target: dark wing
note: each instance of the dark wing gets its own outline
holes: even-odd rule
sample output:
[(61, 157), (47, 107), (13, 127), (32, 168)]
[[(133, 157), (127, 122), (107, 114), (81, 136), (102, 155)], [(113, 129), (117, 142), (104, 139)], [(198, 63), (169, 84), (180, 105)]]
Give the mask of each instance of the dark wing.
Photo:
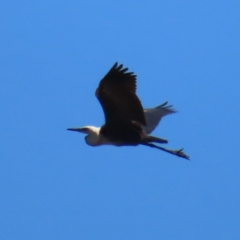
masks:
[(127, 72), (129, 68), (123, 68), (122, 64), (118, 66), (118, 63), (115, 63), (108, 73), (106, 75), (100, 82), (95, 94), (99, 101), (103, 109), (105, 116), (105, 120), (107, 125), (113, 125), (115, 126), (121, 124), (130, 124), (134, 121), (146, 125), (146, 123), (142, 105), (136, 94), (136, 75), (132, 72)]

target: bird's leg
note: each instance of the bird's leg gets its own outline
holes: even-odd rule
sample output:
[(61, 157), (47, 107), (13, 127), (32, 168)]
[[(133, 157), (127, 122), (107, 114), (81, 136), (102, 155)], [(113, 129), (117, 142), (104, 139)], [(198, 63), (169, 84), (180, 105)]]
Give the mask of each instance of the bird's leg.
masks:
[(158, 146), (155, 145), (151, 143), (147, 143), (141, 142), (141, 144), (147, 146), (151, 147), (156, 148), (169, 153), (175, 155), (179, 157), (186, 158), (184, 159), (190, 160), (189, 156), (188, 156), (183, 152), (183, 148), (179, 150), (173, 150)]

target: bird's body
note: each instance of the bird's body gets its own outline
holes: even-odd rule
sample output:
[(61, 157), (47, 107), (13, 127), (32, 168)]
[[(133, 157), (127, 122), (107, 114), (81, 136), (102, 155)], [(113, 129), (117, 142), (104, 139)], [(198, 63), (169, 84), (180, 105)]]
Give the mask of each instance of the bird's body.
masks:
[[(105, 131), (104, 127), (99, 128), (101, 127), (86, 126), (85, 128), (88, 128), (87, 134), (88, 134), (85, 138), (86, 143), (91, 146), (109, 145), (120, 146), (133, 145), (137, 145), (138, 143), (138, 141), (129, 140), (123, 137), (118, 133), (114, 133), (113, 135), (112, 135)], [(114, 136), (116, 136), (116, 134), (120, 137), (117, 138)], [(131, 134), (128, 135), (131, 136)]]
[(127, 72), (127, 68), (122, 68), (123, 66), (116, 63), (114, 65), (101, 81), (95, 93), (103, 109), (105, 117), (105, 124), (101, 127), (86, 126), (81, 128), (69, 128), (68, 130), (81, 132), (87, 134), (85, 138), (86, 143), (91, 146), (109, 145), (120, 146), (136, 146), (140, 144), (160, 149), (175, 155), (188, 159), (187, 155), (183, 153), (182, 149), (178, 150), (171, 150), (152, 144), (152, 142), (163, 143), (167, 143), (167, 140), (151, 136), (150, 133), (156, 128), (162, 117), (175, 112), (170, 106), (166, 106), (167, 102), (155, 108), (147, 109), (143, 109), (141, 103), (136, 94), (136, 76), (131, 72)]

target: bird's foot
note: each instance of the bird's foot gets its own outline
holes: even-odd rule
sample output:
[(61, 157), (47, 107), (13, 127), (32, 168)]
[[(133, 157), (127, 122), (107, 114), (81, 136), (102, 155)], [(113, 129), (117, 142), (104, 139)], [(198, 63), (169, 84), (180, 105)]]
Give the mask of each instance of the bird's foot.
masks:
[(184, 158), (188, 160), (190, 160), (189, 156), (187, 155), (183, 152), (183, 147), (182, 149), (173, 151), (175, 155), (176, 155), (180, 157)]

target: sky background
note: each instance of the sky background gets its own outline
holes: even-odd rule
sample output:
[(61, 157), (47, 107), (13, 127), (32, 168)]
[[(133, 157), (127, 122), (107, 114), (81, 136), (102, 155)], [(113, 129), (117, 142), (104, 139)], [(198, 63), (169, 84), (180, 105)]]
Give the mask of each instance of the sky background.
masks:
[[(227, 239), (236, 240), (240, 239), (240, 96), (240, 1), (220, 1), (203, 0), (199, 1), (156, 0), (140, 1), (81, 1), (73, 0), (10, 1), (0, 3), (0, 145), (0, 240), (52, 240), (135, 239), (194, 240)], [(138, 75), (138, 94), (144, 107), (153, 107), (168, 100), (179, 112), (164, 118), (153, 135), (169, 139), (168, 147), (175, 149), (183, 147), (190, 156), (191, 162), (157, 150), (145, 147), (120, 147), (107, 146), (92, 148), (85, 144), (84, 135), (67, 131), (65, 128), (88, 125), (100, 126), (105, 122), (101, 107), (94, 94), (100, 80), (117, 60)]]

